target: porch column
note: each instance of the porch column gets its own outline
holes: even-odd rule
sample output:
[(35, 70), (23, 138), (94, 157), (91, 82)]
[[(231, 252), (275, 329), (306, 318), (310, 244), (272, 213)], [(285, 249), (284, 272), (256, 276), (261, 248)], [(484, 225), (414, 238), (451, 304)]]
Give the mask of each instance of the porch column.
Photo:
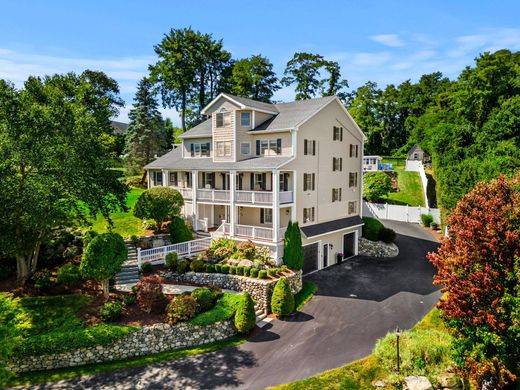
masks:
[(297, 211), (295, 205), (296, 207), (296, 200), (298, 188), (297, 184), (297, 175), (296, 171), (292, 171), (290, 177), (292, 180), (293, 201), (291, 208), (291, 220), (293, 223), (297, 221)]
[(145, 171), (147, 172), (147, 189), (150, 189), (152, 187), (151, 182), (152, 184), (151, 177), (151, 171), (149, 170)]
[(168, 187), (169, 185), (169, 171), (164, 169), (162, 170), (163, 184), (164, 187)]
[(234, 236), (235, 232), (236, 214), (235, 198), (236, 182), (236, 171), (232, 170), (230, 172), (230, 236)]
[(272, 174), (272, 184), (271, 182), (273, 198), (272, 209), (272, 214), (273, 238), (273, 242), (278, 242), (279, 238), (279, 234), (280, 222), (279, 214), (280, 210), (279, 205), (279, 185), (280, 187), (279, 178), (279, 173), (277, 169), (273, 169)]
[(193, 225), (195, 230), (198, 230), (198, 209), (197, 198), (198, 176), (198, 171), (193, 170), (191, 174), (192, 174), (192, 197), (193, 217), (192, 215), (193, 221)]

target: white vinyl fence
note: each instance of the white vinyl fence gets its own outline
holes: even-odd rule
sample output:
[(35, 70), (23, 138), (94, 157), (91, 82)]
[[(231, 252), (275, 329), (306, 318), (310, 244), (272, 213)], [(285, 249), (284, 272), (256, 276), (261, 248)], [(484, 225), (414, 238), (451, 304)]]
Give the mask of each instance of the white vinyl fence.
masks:
[(427, 188), (428, 180), (425, 171), (424, 166), (421, 161), (411, 161), (407, 160), (406, 163), (406, 171), (414, 171), (419, 173), (421, 179), (425, 203), (427, 206), (431, 204), (428, 198), (427, 192)]
[(209, 248), (212, 241), (211, 237), (199, 239), (155, 248), (142, 250), (138, 247), (138, 267), (140, 269), (143, 262), (149, 262), (155, 265), (164, 264), (166, 255), (172, 252), (176, 252), (179, 258), (187, 257), (200, 252)]
[(373, 217), (374, 218), (391, 220), (415, 223), (421, 223), (421, 214), (431, 214), (435, 222), (440, 225), (441, 221), (441, 217), (440, 210), (435, 208), (417, 207), (406, 206), (363, 202), (363, 216)]

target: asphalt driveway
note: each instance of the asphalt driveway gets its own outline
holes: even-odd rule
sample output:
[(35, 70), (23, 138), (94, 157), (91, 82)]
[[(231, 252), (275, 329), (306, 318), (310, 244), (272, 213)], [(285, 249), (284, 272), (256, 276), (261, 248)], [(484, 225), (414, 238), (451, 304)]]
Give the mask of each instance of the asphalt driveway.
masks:
[(32, 387), (43, 389), (158, 389), (162, 388), (179, 389), (259, 389), (304, 378), (362, 358), (370, 354), (376, 340), (397, 326), (404, 329), (412, 327), (431, 309), (440, 297), (439, 288), (432, 285), (433, 268), (425, 259), (426, 253), (435, 249), (437, 244), (429, 233), (417, 225), (395, 222), (384, 222), (396, 231), (400, 253), (396, 258), (380, 259), (360, 256), (341, 264), (309, 275), (306, 279), (318, 283), (318, 294), (307, 304), (302, 312), (287, 321), (275, 321), (266, 327), (264, 331), (240, 346), (170, 362), (89, 377), (69, 380)]

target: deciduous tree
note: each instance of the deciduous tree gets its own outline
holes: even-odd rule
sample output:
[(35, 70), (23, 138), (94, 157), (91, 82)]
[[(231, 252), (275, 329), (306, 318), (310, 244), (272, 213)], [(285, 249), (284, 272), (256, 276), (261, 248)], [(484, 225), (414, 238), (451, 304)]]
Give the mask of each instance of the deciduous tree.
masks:
[(236, 61), (233, 67), (232, 76), (232, 87), (231, 92), (236, 95), (266, 102), (270, 102), (273, 95), (276, 90), (280, 89), (276, 75), (272, 70), (273, 66), (267, 58), (260, 55), (253, 55), (253, 56)]
[(364, 198), (370, 202), (375, 202), (381, 199), (387, 195), (391, 191), (392, 187), (390, 177), (386, 173), (382, 172), (366, 172), (363, 177), (363, 194)]
[(153, 219), (156, 223), (158, 231), (161, 231), (163, 223), (168, 219), (174, 218), (179, 215), (181, 209), (184, 204), (184, 200), (181, 194), (176, 189), (165, 187), (153, 187), (140, 195), (134, 207), (134, 216), (141, 219)]

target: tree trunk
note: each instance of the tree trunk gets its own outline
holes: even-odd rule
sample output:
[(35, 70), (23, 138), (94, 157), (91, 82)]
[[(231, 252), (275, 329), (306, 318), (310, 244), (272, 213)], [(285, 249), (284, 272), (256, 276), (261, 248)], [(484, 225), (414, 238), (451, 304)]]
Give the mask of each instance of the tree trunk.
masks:
[(109, 280), (107, 279), (101, 281), (101, 285), (102, 287), (103, 293), (105, 300), (108, 300), (109, 298)]
[(147, 172), (148, 171), (144, 170), (143, 175), (140, 181), (140, 184), (143, 185), (146, 183)]
[(29, 270), (28, 263), (25, 257), (20, 255), (16, 255), (17, 269), (17, 278), (19, 282), (24, 283), (26, 282), (30, 275)]

